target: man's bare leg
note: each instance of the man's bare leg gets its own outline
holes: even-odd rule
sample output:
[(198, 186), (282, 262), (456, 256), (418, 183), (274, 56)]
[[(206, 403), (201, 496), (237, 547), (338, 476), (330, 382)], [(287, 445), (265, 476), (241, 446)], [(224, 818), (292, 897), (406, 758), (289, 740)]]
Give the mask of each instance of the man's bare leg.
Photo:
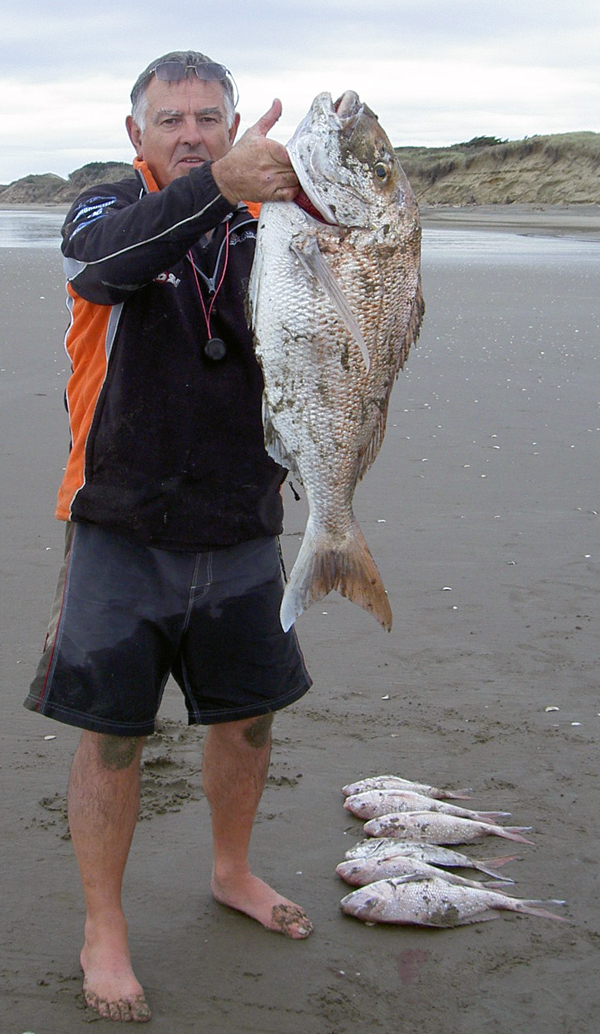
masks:
[(68, 810), (71, 835), (80, 871), (86, 905), (85, 942), (81, 954), (81, 963), (84, 974), (83, 986), (86, 1003), (103, 1017), (115, 1020), (143, 1022), (151, 1018), (143, 990), (132, 970), (127, 938), (127, 926), (121, 903), (122, 880), (139, 810), (140, 762), (144, 739), (105, 735), (85, 731), (72, 765), (68, 796)]
[(266, 779), (270, 757), (272, 716), (268, 715), (259, 718), (210, 726), (206, 737), (203, 764), (203, 785), (210, 806), (213, 834), (214, 861), (211, 888), (217, 901), (247, 914), (269, 929), (296, 939), (306, 938), (312, 930), (312, 924), (300, 907), (282, 896), (251, 873), (248, 861), (248, 851), (253, 824)]

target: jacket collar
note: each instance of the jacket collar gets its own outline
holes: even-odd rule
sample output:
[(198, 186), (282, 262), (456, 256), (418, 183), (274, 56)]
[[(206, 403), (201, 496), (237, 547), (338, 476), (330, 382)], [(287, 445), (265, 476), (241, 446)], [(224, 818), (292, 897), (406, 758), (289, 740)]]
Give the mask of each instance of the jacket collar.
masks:
[(135, 170), (141, 178), (145, 188), (149, 193), (154, 192), (158, 192), (160, 189), (149, 167), (145, 161), (136, 157), (133, 162), (133, 166)]

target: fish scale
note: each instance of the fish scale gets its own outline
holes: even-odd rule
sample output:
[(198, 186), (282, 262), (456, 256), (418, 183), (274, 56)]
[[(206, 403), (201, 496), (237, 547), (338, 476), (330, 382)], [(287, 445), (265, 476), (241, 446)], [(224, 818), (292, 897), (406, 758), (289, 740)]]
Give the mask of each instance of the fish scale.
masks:
[(383, 440), (391, 387), (419, 331), (423, 310), (420, 282), (420, 223), (416, 200), (391, 146), (375, 116), (350, 90), (334, 105), (329, 94), (319, 94), (287, 147), (303, 190), (325, 221), (314, 218), (306, 208), (292, 203), (263, 204), (247, 301), (257, 356), (264, 375), (263, 420), (267, 452), (301, 477), (310, 510), (299, 554), (291, 571), (281, 608), (281, 625), (287, 630), (306, 607), (335, 589), (372, 613), (387, 630), (392, 626), (391, 610), (381, 578), (352, 509), (355, 485), (374, 461)]

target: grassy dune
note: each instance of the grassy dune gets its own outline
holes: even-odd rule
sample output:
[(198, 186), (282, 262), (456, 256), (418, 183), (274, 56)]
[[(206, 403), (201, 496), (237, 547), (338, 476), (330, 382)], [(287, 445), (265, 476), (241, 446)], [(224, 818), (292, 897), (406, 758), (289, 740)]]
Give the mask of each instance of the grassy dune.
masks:
[(432, 205), (478, 205), (523, 203), (566, 204), (600, 204), (600, 133), (579, 132), (526, 138), (520, 141), (497, 141), (484, 137), (465, 143), (442, 148), (406, 147), (395, 149), (421, 203)]
[[(519, 141), (499, 141), (489, 137), (480, 137), (468, 142), (442, 148), (400, 147), (396, 151), (421, 204), (454, 206), (504, 204), (600, 204), (600, 133), (579, 132), (526, 138)], [(132, 166), (119, 162), (87, 164), (71, 174), (67, 180), (53, 174), (30, 175), (0, 188), (0, 204), (68, 204), (87, 186), (119, 179), (129, 174)]]

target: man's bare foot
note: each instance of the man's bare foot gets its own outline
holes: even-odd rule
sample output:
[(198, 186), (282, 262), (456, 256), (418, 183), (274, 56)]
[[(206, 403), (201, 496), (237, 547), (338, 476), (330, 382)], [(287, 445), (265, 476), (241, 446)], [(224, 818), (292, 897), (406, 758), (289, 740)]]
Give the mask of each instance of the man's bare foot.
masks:
[(151, 1017), (150, 1009), (146, 1001), (143, 989), (137, 980), (132, 969), (127, 946), (123, 947), (122, 938), (113, 935), (103, 943), (98, 939), (87, 939), (88, 931), (86, 927), (86, 940), (80, 956), (81, 965), (84, 973), (83, 992), (86, 1004), (103, 1018), (125, 1022), (147, 1022)]
[(244, 913), (262, 924), (266, 929), (283, 934), (293, 939), (304, 939), (313, 931), (313, 925), (301, 907), (278, 894), (264, 882), (250, 873), (226, 880), (219, 881), (213, 874), (211, 888), (215, 899), (220, 903)]

